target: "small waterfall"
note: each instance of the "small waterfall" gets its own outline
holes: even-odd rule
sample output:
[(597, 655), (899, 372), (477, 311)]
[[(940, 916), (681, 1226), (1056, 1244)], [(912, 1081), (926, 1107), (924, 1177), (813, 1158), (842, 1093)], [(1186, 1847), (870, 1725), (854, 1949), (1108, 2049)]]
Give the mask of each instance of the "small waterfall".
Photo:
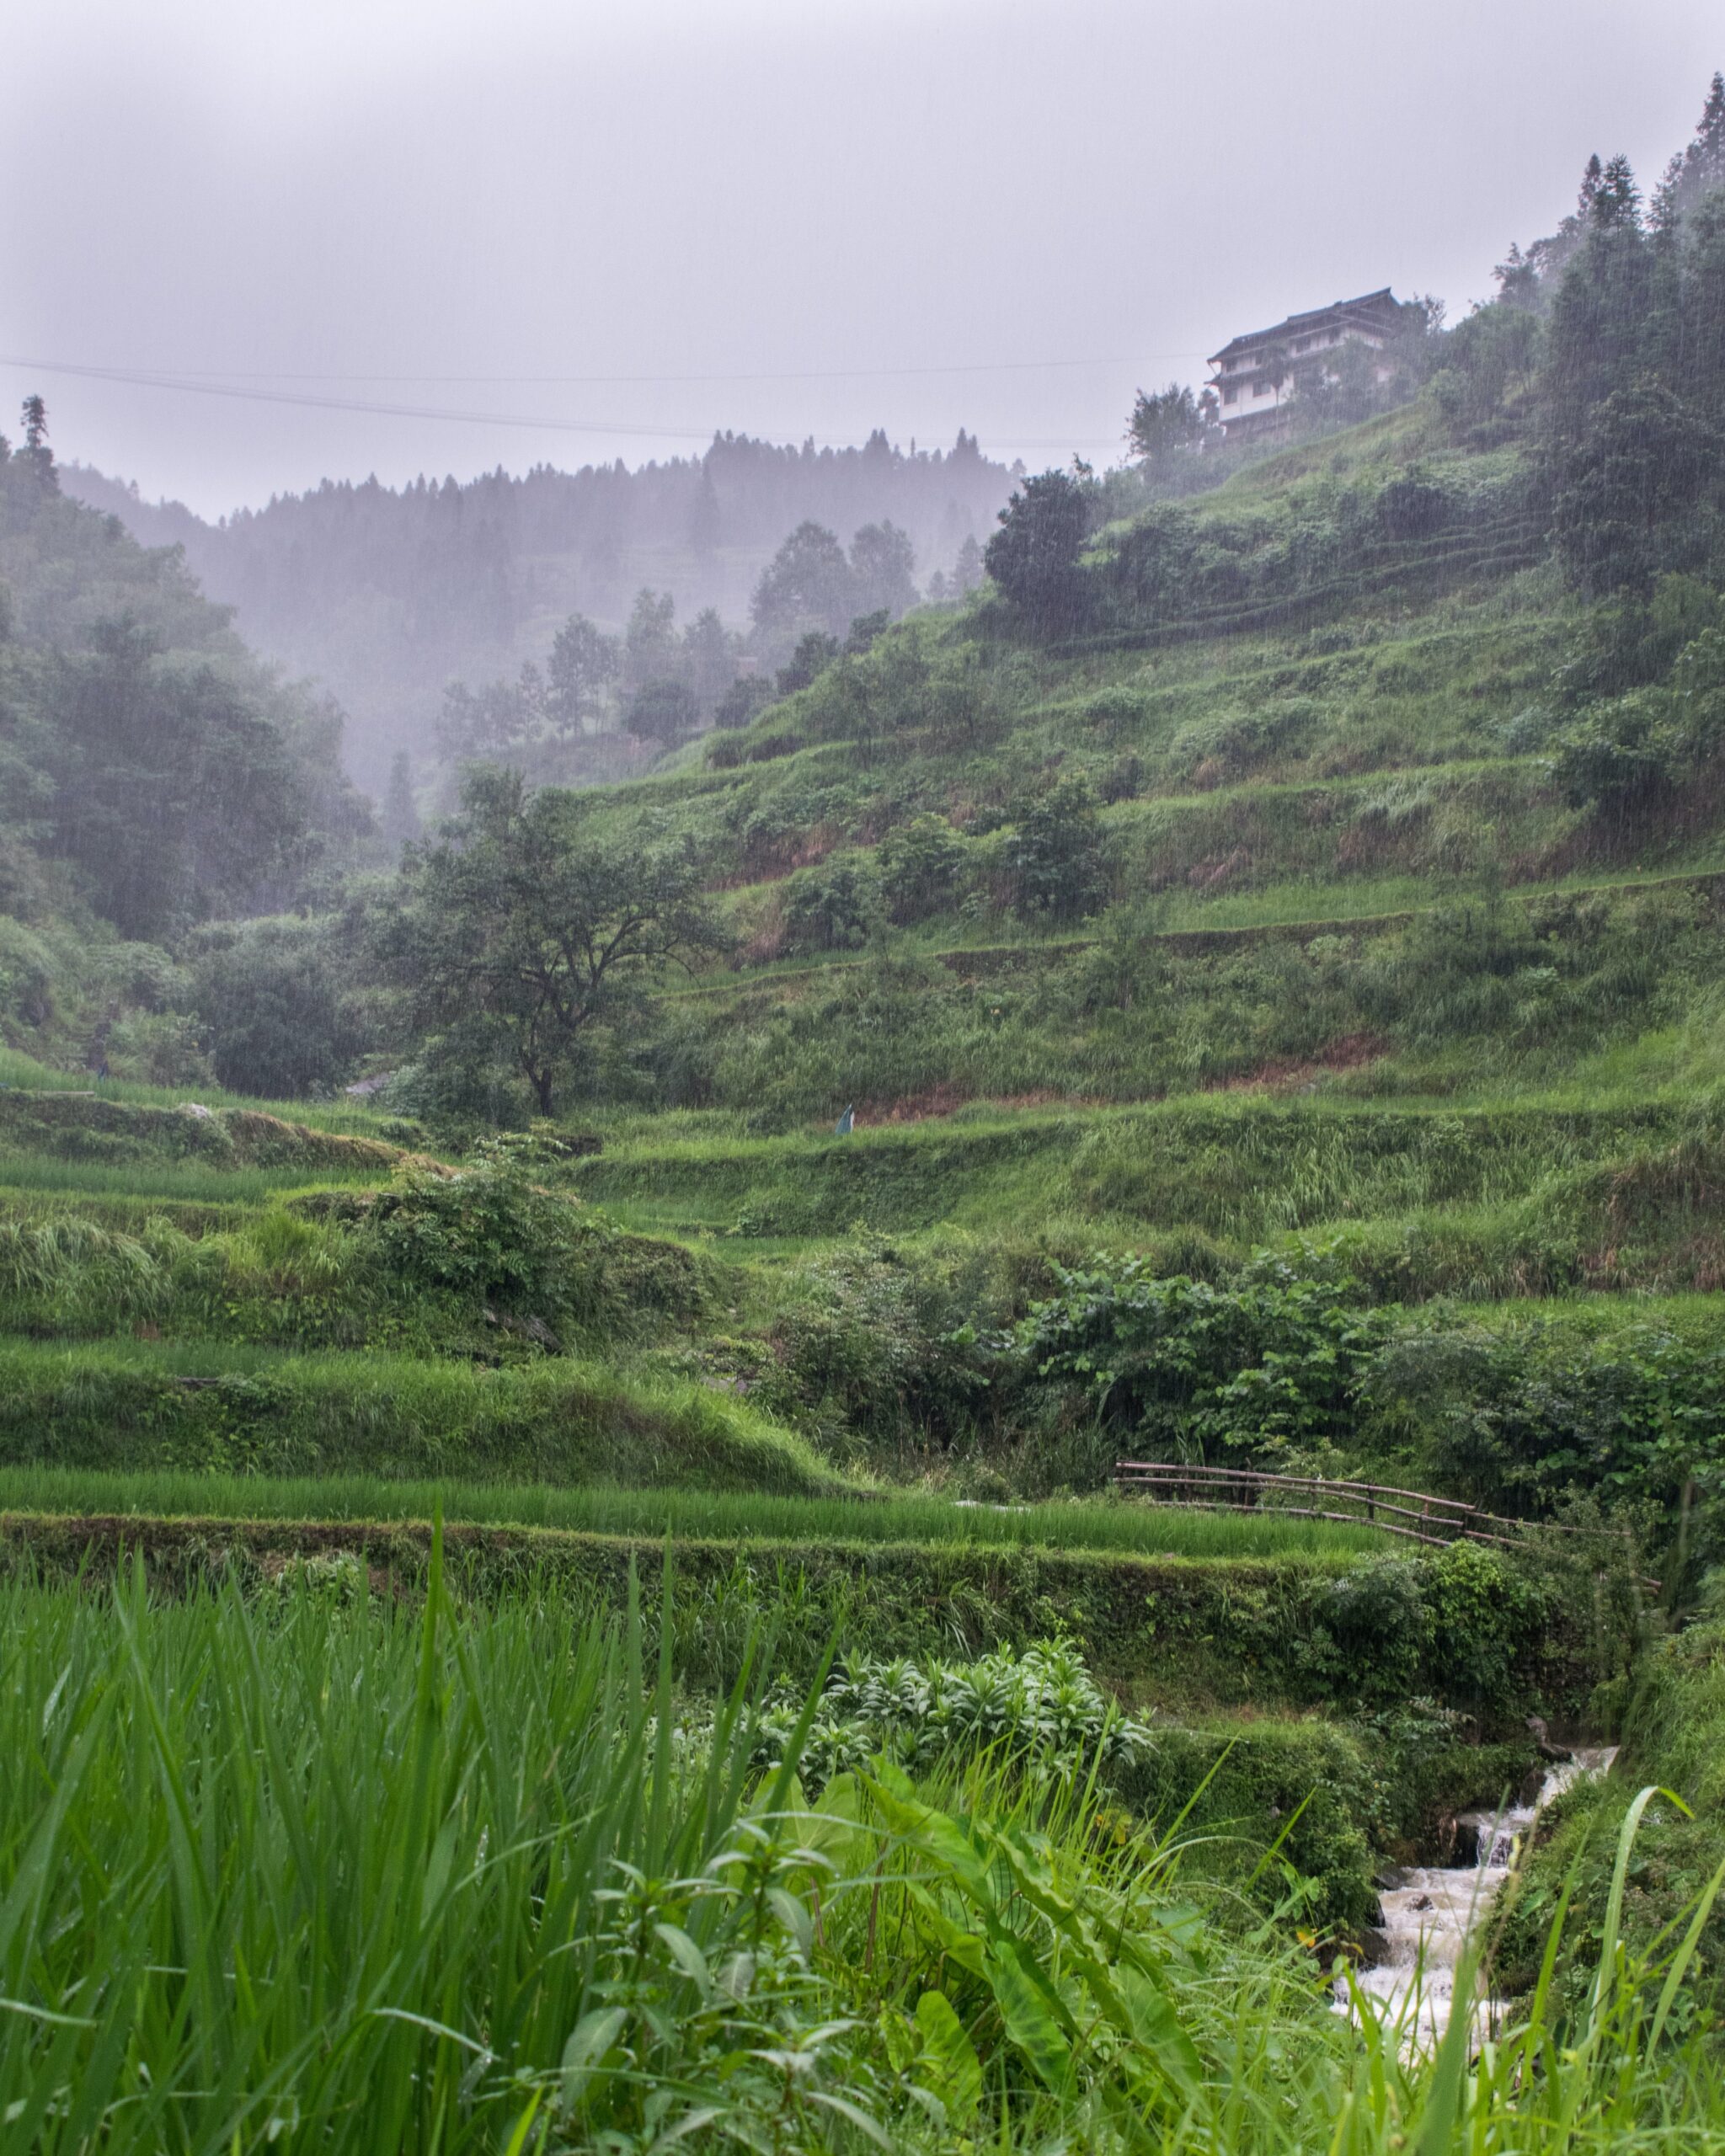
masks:
[[(1519, 1840), (1542, 1807), (1579, 1780), (1609, 1772), (1616, 1747), (1586, 1747), (1550, 1769), (1532, 1805), (1461, 1814), (1457, 1826), (1475, 1834), (1476, 1860), (1457, 1867), (1411, 1867), (1395, 1871), (1380, 1893), (1386, 1953), (1376, 1963), (1355, 1972), (1355, 1983), (1389, 2015), (1407, 2018), (1411, 2037), (1434, 2038), (1447, 2022), (1457, 1962), (1471, 1931), (1484, 1918), (1516, 1860)], [(1338, 2004), (1347, 2005), (1346, 1985), (1339, 1989)], [(1418, 2010), (1412, 2011), (1416, 1988)]]

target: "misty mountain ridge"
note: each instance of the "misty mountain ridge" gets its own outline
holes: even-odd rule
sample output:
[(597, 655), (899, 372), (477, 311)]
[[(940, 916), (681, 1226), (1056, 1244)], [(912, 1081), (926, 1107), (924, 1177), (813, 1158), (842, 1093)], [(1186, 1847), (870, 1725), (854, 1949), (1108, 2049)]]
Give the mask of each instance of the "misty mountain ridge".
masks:
[(758, 578), (789, 533), (811, 522), (848, 542), (858, 529), (889, 523), (909, 536), (920, 584), (950, 574), (964, 542), (985, 541), (1022, 470), (989, 459), (962, 429), (950, 450), (899, 449), (877, 430), (860, 448), (793, 447), (724, 433), (703, 455), (628, 469), (620, 462), (566, 472), (542, 465), (517, 477), (499, 469), (466, 482), (420, 478), (400, 488), (334, 481), (210, 523), (178, 502), (147, 503), (127, 483), (79, 464), (62, 467), (67, 493), (120, 519), (142, 545), (184, 547), (186, 563), (211, 598), (235, 608), (238, 628), (254, 648), (295, 673), (312, 675), (348, 713), (347, 755), (360, 782), (379, 789), (393, 752), (429, 755), (441, 696), (452, 680), (478, 684), (547, 660), (556, 632), (572, 613), (621, 632), (642, 589), (670, 595), (683, 623), (713, 607), (728, 625), (744, 627)]

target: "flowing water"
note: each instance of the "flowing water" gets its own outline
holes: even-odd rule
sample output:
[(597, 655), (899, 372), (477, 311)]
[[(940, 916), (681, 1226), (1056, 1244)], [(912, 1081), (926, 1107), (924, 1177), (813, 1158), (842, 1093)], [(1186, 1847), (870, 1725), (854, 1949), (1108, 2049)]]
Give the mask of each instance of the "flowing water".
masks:
[(1551, 1767), (1532, 1805), (1460, 1814), (1458, 1826), (1477, 1836), (1477, 1860), (1455, 1867), (1415, 1867), (1395, 1870), (1381, 1892), (1382, 1932), (1388, 1950), (1380, 1962), (1354, 1972), (1356, 1984), (1386, 2018), (1402, 2020), (1414, 2038), (1434, 2038), (1447, 2023), (1458, 1960), (1470, 1932), (1483, 1919), (1515, 1862), (1518, 1842), (1541, 1808), (1578, 1780), (1609, 1771), (1616, 1747), (1578, 1748), (1567, 1760)]

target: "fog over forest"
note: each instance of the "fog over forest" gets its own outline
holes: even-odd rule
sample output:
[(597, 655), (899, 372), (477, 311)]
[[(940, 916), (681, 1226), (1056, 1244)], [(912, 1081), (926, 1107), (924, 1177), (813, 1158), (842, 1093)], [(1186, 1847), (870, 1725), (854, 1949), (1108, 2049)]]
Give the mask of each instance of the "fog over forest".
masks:
[[(963, 432), (947, 451), (898, 451), (878, 432), (857, 450), (777, 449), (764, 442), (722, 438), (703, 456), (627, 469), (621, 462), (569, 474), (541, 467), (517, 478), (499, 471), (468, 483), (420, 481), (398, 491), (343, 481), (209, 525), (179, 504), (152, 504), (100, 474), (76, 464), (64, 472), (69, 493), (117, 515), (145, 545), (179, 544), (211, 596), (235, 606), (243, 632), (258, 649), (326, 684), (349, 713), (348, 757), (362, 782), (380, 788), (393, 752), (426, 755), (446, 683), (515, 675), (524, 661), (543, 664), (565, 619), (579, 613), (613, 635), (625, 631), (643, 589), (672, 600), (679, 631), (713, 608), (733, 635), (746, 627), (759, 574), (790, 531), (810, 521), (851, 542), (858, 529), (889, 525), (909, 540), (916, 590), (940, 589), (985, 540), (1014, 478)], [(860, 590), (823, 624), (842, 636), (852, 616), (873, 611), (874, 595)], [(703, 716), (735, 672), (720, 662)]]
[(1486, 295), (1508, 234), (1544, 227), (1552, 169), (1573, 169), (1604, 138), (1648, 169), (1692, 116), (1677, 88), (1712, 67), (1704, 8), (1653, 0), (1633, 24), (1604, 5), (1410, 8), (1380, 37), (1345, 5), (1297, 21), (1267, 0), (1242, 0), (1228, 29), (1116, 0), (792, 9), (774, 0), (558, 8), (508, 0), (477, 43), (456, 0), (416, 10), (311, 5), (288, 17), (181, 0), (144, 29), (119, 0), (73, 0), (35, 28), (29, 98), (0, 139), (8, 198), (36, 204), (8, 246), (7, 401), (43, 390), (70, 490), (120, 515), (147, 544), (174, 542), (260, 652), (322, 682), (347, 709), (350, 764), (377, 791), (396, 750), (428, 755), (446, 684), (481, 685), (544, 660), (571, 611), (622, 633), (643, 589), (672, 597), (680, 632), (711, 606), (735, 638), (771, 553), (805, 520), (850, 546), (858, 529), (889, 523), (910, 537), (919, 594), (988, 536), (1016, 466), (1119, 462), (1134, 392), (1204, 378), (1207, 355), (1236, 331), (1386, 283), (1465, 306)]

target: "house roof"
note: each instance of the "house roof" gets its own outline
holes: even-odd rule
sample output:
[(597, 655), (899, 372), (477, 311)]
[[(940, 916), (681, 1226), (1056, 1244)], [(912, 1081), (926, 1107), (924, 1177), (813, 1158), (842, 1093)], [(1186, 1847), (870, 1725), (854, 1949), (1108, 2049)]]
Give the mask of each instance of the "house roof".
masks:
[(1212, 365), (1239, 352), (1263, 344), (1277, 343), (1334, 319), (1360, 322), (1360, 326), (1388, 327), (1402, 310), (1389, 286), (1354, 298), (1334, 302), (1325, 307), (1291, 315), (1273, 327), (1237, 335), (1209, 359)]

